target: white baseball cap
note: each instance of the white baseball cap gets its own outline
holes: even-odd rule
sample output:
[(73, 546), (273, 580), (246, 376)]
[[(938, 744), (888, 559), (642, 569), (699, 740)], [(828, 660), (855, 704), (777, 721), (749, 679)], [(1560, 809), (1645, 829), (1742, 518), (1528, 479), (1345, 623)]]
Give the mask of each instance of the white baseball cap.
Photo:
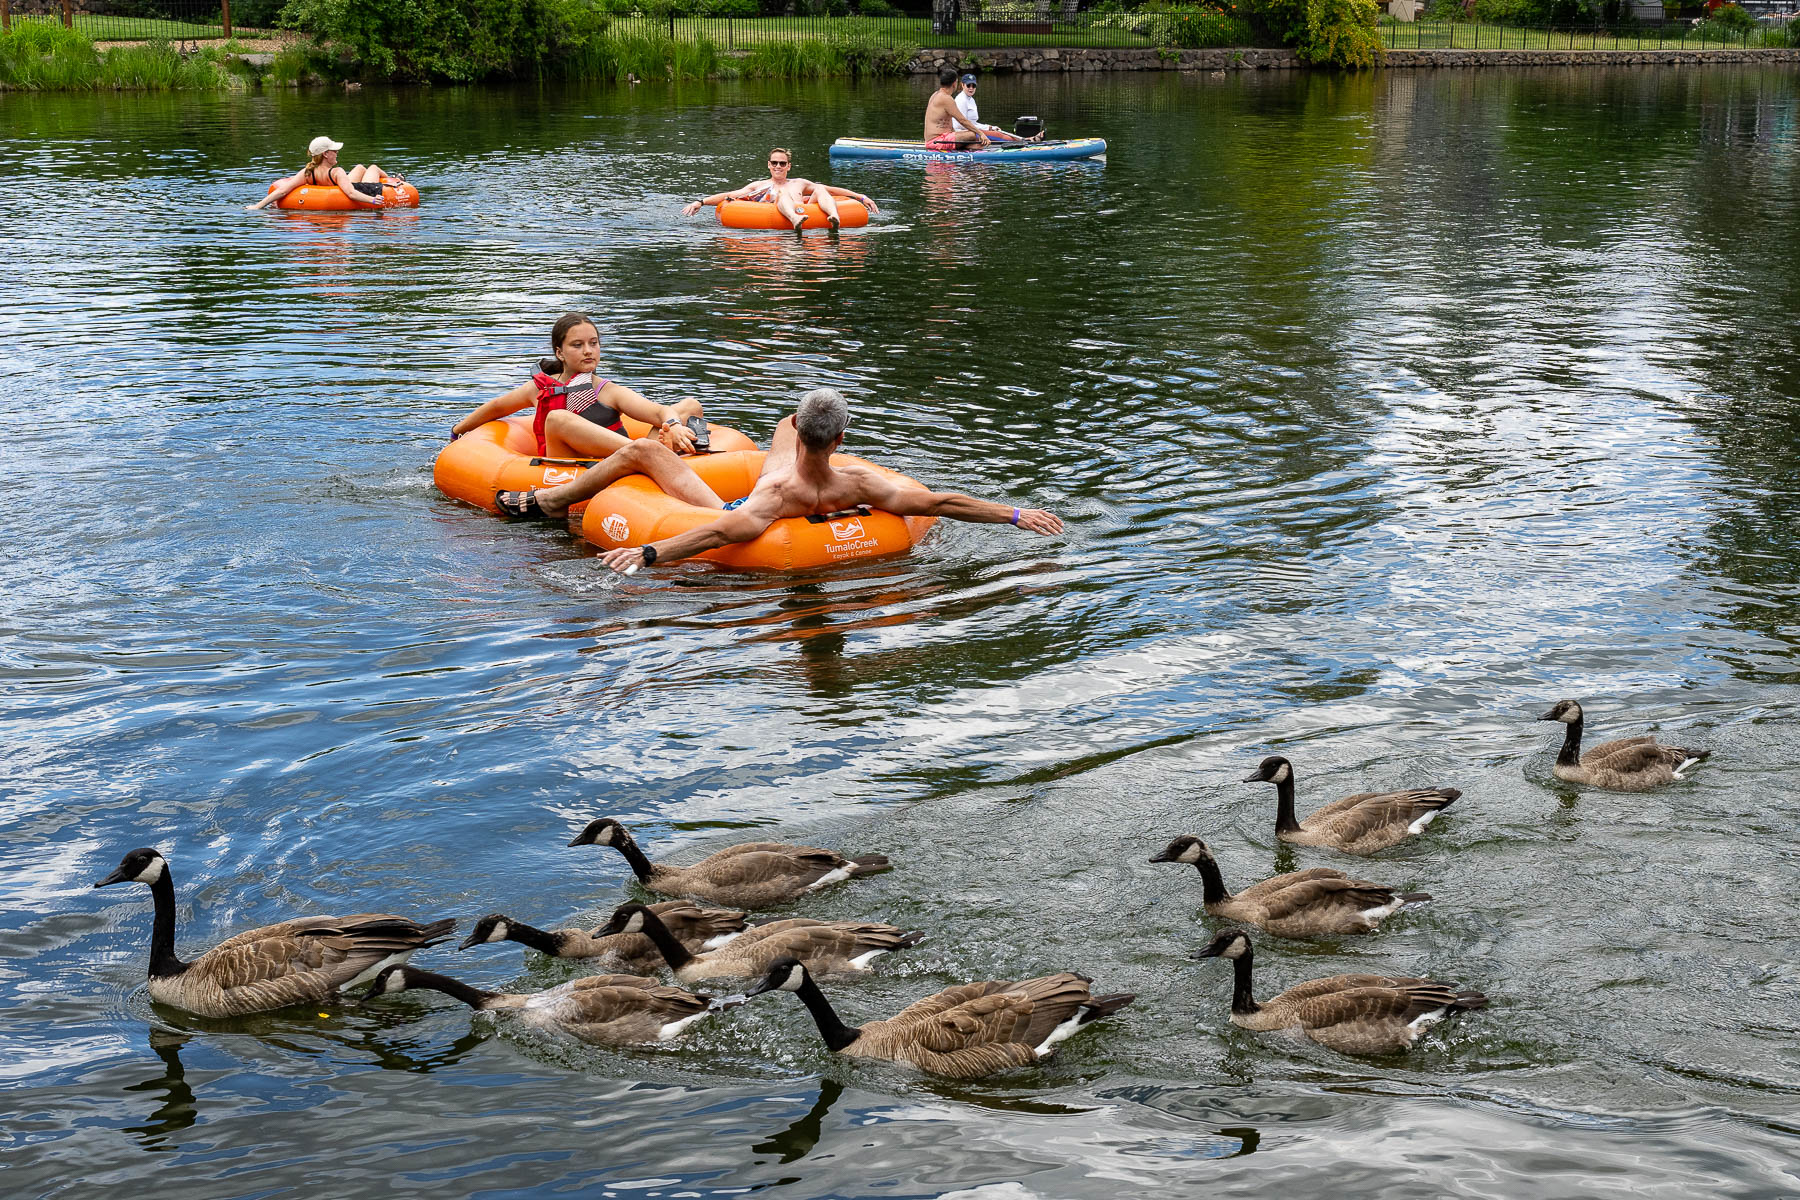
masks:
[(309, 145), (308, 154), (315, 156), (321, 155), (328, 151), (342, 150), (343, 143), (334, 141), (324, 134), (314, 138)]

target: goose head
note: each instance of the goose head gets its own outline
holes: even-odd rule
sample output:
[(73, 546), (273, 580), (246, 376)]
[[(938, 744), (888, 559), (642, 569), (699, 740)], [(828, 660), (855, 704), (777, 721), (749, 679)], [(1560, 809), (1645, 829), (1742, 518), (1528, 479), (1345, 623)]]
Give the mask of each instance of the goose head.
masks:
[(394, 965), (383, 969), (373, 980), (362, 998), (366, 1000), (379, 996), (397, 994), (413, 988), (413, 969), (403, 965)]
[(145, 847), (132, 850), (124, 856), (118, 868), (92, 886), (99, 888), (118, 883), (135, 882), (148, 885), (158, 882), (165, 874), (167, 867), (166, 859), (154, 848)]
[(629, 933), (642, 933), (645, 928), (647, 908), (640, 904), (626, 904), (616, 909), (607, 923), (594, 931), (594, 937), (603, 937)]
[(617, 846), (630, 840), (629, 835), (619, 821), (609, 818), (601, 818), (590, 822), (568, 845), (572, 847), (586, 845)]
[(746, 998), (777, 990), (798, 992), (809, 978), (807, 969), (797, 958), (785, 956), (771, 963), (765, 976), (760, 982), (745, 993)]
[(1286, 758), (1279, 756), (1271, 756), (1264, 759), (1259, 765), (1257, 769), (1245, 777), (1241, 782), (1270, 782), (1279, 784), (1289, 781), (1292, 776), (1291, 764)]
[(1251, 945), (1248, 935), (1243, 930), (1230, 930), (1220, 934), (1204, 947), (1194, 952), (1194, 958), (1216, 958), (1237, 959), (1250, 955)]
[(480, 917), (470, 933), (459, 945), (459, 949), (465, 950), (478, 945), (502, 942), (508, 940), (511, 932), (510, 919), (503, 914), (493, 913)]
[(1555, 721), (1570, 725), (1580, 723), (1583, 718), (1583, 710), (1576, 700), (1563, 700), (1558, 702), (1549, 710), (1536, 719), (1543, 721)]
[(1212, 861), (1213, 857), (1204, 841), (1194, 835), (1183, 835), (1174, 839), (1159, 853), (1147, 860), (1152, 863), (1172, 862), (1176, 863), (1197, 864), (1203, 861)]

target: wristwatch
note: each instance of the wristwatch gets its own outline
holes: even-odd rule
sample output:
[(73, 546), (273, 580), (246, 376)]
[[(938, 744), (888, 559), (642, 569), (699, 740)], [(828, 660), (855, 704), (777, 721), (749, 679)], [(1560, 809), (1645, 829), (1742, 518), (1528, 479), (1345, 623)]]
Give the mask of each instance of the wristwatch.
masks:
[(679, 415), (671, 414), (662, 421), (662, 428), (670, 428), (682, 423)]

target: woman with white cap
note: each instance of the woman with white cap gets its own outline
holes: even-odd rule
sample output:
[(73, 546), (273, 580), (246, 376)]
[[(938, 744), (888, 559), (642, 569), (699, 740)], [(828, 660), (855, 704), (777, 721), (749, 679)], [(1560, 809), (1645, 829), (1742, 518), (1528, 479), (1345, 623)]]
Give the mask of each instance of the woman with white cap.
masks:
[(245, 207), (250, 210), (257, 210), (277, 201), (297, 187), (312, 186), (337, 187), (346, 197), (358, 203), (379, 206), (383, 204), (382, 188), (384, 181), (393, 185), (405, 182), (398, 176), (386, 176), (377, 164), (358, 165), (347, 171), (338, 165), (338, 152), (344, 144), (321, 134), (309, 144), (309, 163), (294, 175), (278, 181), (274, 189), (261, 201)]

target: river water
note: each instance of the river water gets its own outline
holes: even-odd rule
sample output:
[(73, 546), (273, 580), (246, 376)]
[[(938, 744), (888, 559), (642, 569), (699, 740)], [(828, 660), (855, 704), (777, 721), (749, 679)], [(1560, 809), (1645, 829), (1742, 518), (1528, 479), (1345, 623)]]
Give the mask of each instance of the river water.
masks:
[[(1113, 1197), (1123, 1194), (1742, 1197), (1800, 1193), (1795, 734), (1800, 611), (1797, 80), (1785, 69), (1711, 69), (989, 80), (983, 114), (1111, 139), (1109, 163), (998, 170), (827, 163), (836, 134), (910, 135), (924, 91), (914, 83), (288, 93), (237, 97), (1, 96), (0, 387), (9, 433), (0, 582), (0, 1011), (5, 1195), (331, 1196), (456, 1195)], [(139, 844), (170, 856), (185, 951), (290, 915), (383, 909), (422, 916), (602, 917), (635, 890), (618, 856), (564, 843), (594, 815), (624, 819), (656, 856), (684, 862), (735, 840), (780, 838), (893, 856), (896, 871), (803, 901), (794, 913), (891, 920), (931, 935), (871, 978), (827, 987), (853, 1023), (955, 982), (1073, 968), (1140, 999), (1036, 1069), (953, 1086), (829, 1056), (791, 996), (766, 996), (665, 1050), (603, 1052), (498, 1024), (434, 994), (218, 1023), (152, 1007), (142, 988), (151, 912), (143, 889), (89, 887)], [(849, 449), (946, 488), (1061, 512), (1065, 538), (947, 523), (909, 559), (791, 578), (687, 567), (616, 578), (562, 528), (508, 524), (439, 497), (429, 467), (453, 420), (522, 377), (565, 308), (598, 314), (609, 374), (658, 399), (688, 394), (760, 441), (802, 389), (830, 383), (853, 399)], [(1373, 938), (1260, 943), (1258, 992), (1336, 971), (1426, 972), (1485, 990), (1493, 1003), (1390, 1060), (1362, 1061), (1227, 1025), (1230, 970), (1188, 956), (1210, 936), (1194, 873), (1145, 860), (1176, 833), (1204, 835), (1238, 886), (1280, 869), (1332, 864), (1438, 897)], [(1425, 837), (1367, 862), (1276, 845), (1271, 788), (1236, 781), (1269, 752), (1295, 760), (1302, 809), (1354, 790), (1447, 782), (1465, 796)], [(872, 193), (884, 214), (842, 237), (733, 233), (676, 215), (681, 200), (753, 177), (771, 144), (794, 148), (797, 170)], [(1715, 752), (1687, 783), (1644, 796), (1577, 789), (1550, 776), (1557, 728), (1531, 719), (1561, 697), (1584, 699), (1595, 738), (1653, 729)], [(338, 217), (240, 211), (322, 131), (421, 183), (418, 211)], [(486, 986), (536, 987), (580, 971), (513, 948), (444, 947), (419, 961)]]

